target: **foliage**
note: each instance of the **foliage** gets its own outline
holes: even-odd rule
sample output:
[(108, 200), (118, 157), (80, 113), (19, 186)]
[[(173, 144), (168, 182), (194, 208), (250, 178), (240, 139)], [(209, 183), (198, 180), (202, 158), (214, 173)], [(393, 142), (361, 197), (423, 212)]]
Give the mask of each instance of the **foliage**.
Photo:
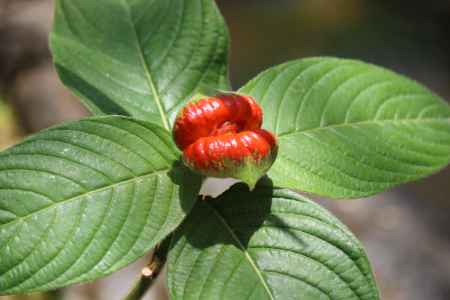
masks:
[(450, 159), (450, 108), (444, 101), (417, 83), (385, 69), (357, 61), (323, 57), (291, 62), (266, 70), (238, 91), (253, 96), (261, 105), (265, 115), (263, 127), (275, 133), (279, 140), (278, 160), (252, 193), (243, 185), (237, 185), (217, 199), (200, 199), (198, 193), (202, 179), (184, 167), (170, 133), (176, 114), (193, 95), (210, 90), (229, 90), (227, 28), (214, 2), (207, 0), (57, 0), (51, 46), (55, 64), (61, 79), (91, 110), (96, 116), (54, 127), (39, 133), (0, 154), (0, 294), (24, 293), (47, 290), (102, 277), (134, 261), (164, 241), (168, 242), (168, 285), (173, 299), (380, 299), (368, 260), (361, 245), (345, 226), (323, 208), (286, 188), (314, 193), (332, 198), (352, 198), (371, 195), (400, 184), (427, 176), (446, 166)]

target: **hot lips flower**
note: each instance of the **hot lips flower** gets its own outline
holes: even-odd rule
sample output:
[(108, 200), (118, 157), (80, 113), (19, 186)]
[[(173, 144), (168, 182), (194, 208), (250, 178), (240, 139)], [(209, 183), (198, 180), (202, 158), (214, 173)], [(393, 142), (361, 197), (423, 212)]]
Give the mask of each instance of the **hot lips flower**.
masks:
[(174, 139), (177, 145), (183, 152), (183, 160), (186, 165), (193, 170), (208, 177), (235, 178), (246, 182), (252, 190), (257, 181), (266, 173), (273, 163), (276, 157), (278, 149), (276, 139), (271, 133), (261, 128), (263, 114), (261, 109), (252, 97), (235, 94), (222, 94), (212, 97), (199, 97), (185, 106), (176, 118), (173, 133)]

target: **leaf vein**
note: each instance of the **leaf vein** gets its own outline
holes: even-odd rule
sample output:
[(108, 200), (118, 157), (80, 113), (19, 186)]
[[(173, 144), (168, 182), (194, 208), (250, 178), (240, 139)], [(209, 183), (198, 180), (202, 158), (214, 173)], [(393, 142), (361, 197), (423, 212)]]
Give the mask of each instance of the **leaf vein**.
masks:
[[(62, 205), (66, 203), (78, 200), (80, 198), (89, 196), (93, 194), (102, 192), (115, 187), (121, 186), (140, 179), (153, 176), (157, 176), (162, 173), (167, 173), (168, 169), (158, 170), (145, 174), (127, 179), (93, 190), (86, 193), (80, 194), (70, 198), (57, 202), (53, 204), (33, 212), (33, 214), (41, 212), (52, 208), (56, 205)], [(0, 227), (17, 222), (21, 220), (29, 218), (31, 214), (14, 220), (10, 222), (0, 225)]]
[(228, 232), (232, 238), (232, 239), (236, 241), (237, 244), (241, 250), (244, 254), (247, 260), (258, 277), (267, 294), (271, 300), (275, 300), (275, 298), (266, 280), (255, 262), (242, 243), (233, 230), (223, 217), (215, 208), (208, 204), (208, 206), (213, 213)]

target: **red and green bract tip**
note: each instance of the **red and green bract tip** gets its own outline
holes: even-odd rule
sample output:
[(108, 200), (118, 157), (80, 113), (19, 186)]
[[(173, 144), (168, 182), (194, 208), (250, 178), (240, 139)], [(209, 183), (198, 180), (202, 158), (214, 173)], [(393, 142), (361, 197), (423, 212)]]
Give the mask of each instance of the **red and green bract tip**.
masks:
[(272, 133), (261, 128), (263, 116), (262, 110), (253, 98), (249, 96), (234, 94), (222, 94), (212, 97), (197, 97), (197, 100), (189, 103), (183, 108), (175, 121), (173, 136), (177, 145), (183, 152), (183, 160), (186, 165), (196, 172), (209, 177), (234, 178), (245, 181), (252, 190), (256, 183), (268, 170), (272, 165), (276, 157), (278, 148), (276, 139)]

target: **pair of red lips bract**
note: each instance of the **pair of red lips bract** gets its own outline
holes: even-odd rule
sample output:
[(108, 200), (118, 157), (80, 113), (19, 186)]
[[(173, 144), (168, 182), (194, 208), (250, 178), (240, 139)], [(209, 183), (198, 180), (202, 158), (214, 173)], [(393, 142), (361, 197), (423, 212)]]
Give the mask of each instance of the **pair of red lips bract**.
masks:
[(273, 134), (261, 128), (263, 116), (262, 111), (254, 99), (249, 96), (234, 94), (223, 94), (212, 97), (200, 97), (195, 101), (188, 103), (181, 111), (175, 121), (173, 136), (177, 145), (183, 152), (183, 161), (190, 168), (198, 173), (209, 177), (230, 178), (240, 179), (248, 184), (252, 190), (256, 183), (272, 165), (276, 157), (278, 148), (276, 140)]

